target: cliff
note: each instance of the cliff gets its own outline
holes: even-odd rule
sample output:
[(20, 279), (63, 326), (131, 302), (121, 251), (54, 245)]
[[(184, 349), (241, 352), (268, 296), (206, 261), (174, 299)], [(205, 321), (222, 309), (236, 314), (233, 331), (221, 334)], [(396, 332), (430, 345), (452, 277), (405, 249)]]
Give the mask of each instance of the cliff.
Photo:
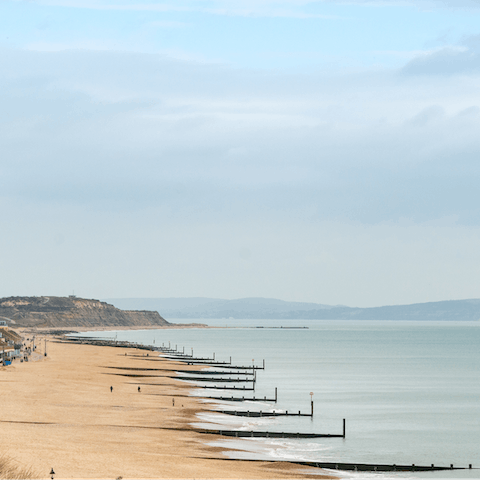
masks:
[(171, 325), (156, 311), (139, 311), (121, 310), (107, 303), (98, 300), (77, 298), (73, 296), (67, 297), (45, 297), (16, 297), (0, 298), (0, 320), (6, 320), (10, 325), (18, 327), (40, 327), (45, 328), (54, 327), (58, 328), (71, 327), (104, 327), (133, 326), (137, 327), (144, 326), (166, 326)]

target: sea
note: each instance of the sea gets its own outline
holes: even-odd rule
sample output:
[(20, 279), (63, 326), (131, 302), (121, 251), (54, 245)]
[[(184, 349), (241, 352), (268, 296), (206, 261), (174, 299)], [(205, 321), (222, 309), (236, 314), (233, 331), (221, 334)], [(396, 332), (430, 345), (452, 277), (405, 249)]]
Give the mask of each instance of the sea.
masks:
[[(266, 367), (256, 371), (255, 391), (237, 392), (192, 387), (191, 394), (199, 397), (228, 395), (263, 398), (267, 401), (242, 403), (201, 399), (217, 406), (219, 410), (243, 410), (311, 413), (311, 400), (315, 405), (313, 417), (238, 417), (217, 413), (199, 414), (195, 425), (202, 428), (333, 434), (342, 434), (344, 418), (346, 422), (346, 438), (283, 439), (279, 438), (225, 438), (209, 444), (225, 448), (229, 458), (378, 464), (456, 466), (468, 469), (436, 472), (380, 473), (334, 472), (342, 478), (480, 478), (480, 420), (480, 322), (442, 321), (353, 321), (200, 319), (196, 321), (216, 328), (197, 328), (88, 332), (83, 335), (129, 341), (152, 346), (169, 346), (197, 357), (215, 357), (216, 361), (232, 361), (233, 365)], [(196, 320), (179, 320), (174, 323), (190, 323)], [(272, 402), (276, 387), (278, 394), (276, 403)]]

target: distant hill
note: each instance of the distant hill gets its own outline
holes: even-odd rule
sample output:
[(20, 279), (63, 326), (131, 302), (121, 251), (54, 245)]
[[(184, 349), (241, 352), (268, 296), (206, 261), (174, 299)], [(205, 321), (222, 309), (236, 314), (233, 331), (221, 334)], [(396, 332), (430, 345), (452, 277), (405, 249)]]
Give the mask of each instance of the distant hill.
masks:
[(120, 308), (146, 308), (159, 311), (165, 318), (273, 318), (289, 318), (290, 312), (295, 311), (309, 311), (333, 307), (312, 303), (290, 302), (275, 299), (255, 298), (247, 298), (235, 300), (226, 300), (220, 299), (187, 297), (189, 298), (156, 298), (108, 299), (108, 301)]
[(141, 326), (166, 326), (170, 324), (156, 311), (127, 311), (121, 310), (107, 303), (98, 300), (77, 298), (73, 296), (69, 297), (16, 297), (0, 298), (0, 320), (6, 320), (9, 324), (19, 327), (38, 327), (47, 328), (51, 327), (62, 328), (66, 327)]
[(342, 306), (333, 306), (313, 303), (289, 302), (275, 299), (257, 298), (248, 298), (233, 300), (228, 300), (209, 298), (132, 298), (106, 300), (120, 308), (146, 308), (159, 311), (165, 318), (204, 319), (218, 319), (222, 318), (245, 319), (282, 319), (369, 320), (480, 320), (480, 299), (443, 301), (406, 305), (387, 306), (368, 308), (358, 308)]

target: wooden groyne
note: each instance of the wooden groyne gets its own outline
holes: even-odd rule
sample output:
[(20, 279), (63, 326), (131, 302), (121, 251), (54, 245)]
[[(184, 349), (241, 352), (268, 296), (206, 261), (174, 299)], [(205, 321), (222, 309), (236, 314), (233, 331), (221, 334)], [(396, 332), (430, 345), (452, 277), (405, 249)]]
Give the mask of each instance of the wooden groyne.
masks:
[(311, 413), (301, 413), (299, 410), (298, 413), (292, 413), (287, 411), (283, 412), (279, 412), (245, 411), (222, 410), (215, 410), (216, 412), (228, 415), (246, 417), (251, 417), (256, 418), (267, 417), (290, 416), (300, 416), (311, 417), (314, 415)]
[(188, 377), (186, 376), (178, 376), (177, 379), (181, 380), (197, 382), (205, 382), (228, 383), (255, 383), (257, 379), (253, 378), (215, 378)]
[[(432, 464), (429, 466), (423, 466), (413, 464), (409, 465), (381, 464), (347, 463), (343, 462), (321, 462), (301, 461), (283, 460), (284, 463), (323, 469), (338, 470), (360, 472), (418, 472), (438, 471), (459, 470), (476, 470), (479, 468), (473, 468), (472, 463), (467, 467), (456, 467), (452, 464), (449, 466), (436, 466)], [(276, 463), (280, 461), (276, 460), (267, 460), (245, 459), (242, 461), (249, 462)], [(238, 461), (236, 459), (222, 458), (221, 461), (230, 462)]]
[[(211, 360), (193, 359), (181, 357), (173, 356), (162, 356), (161, 358), (167, 359), (170, 360), (183, 362), (189, 365), (197, 365), (218, 366), (222, 366), (222, 368), (226, 367), (230, 365), (230, 363), (226, 362), (220, 362)], [(250, 366), (250, 370), (252, 369)]]
[(140, 371), (156, 371), (175, 372), (188, 374), (201, 375), (221, 375), (234, 374), (246, 376), (254, 376), (254, 373), (248, 372), (232, 372), (218, 371), (196, 370), (185, 370), (175, 369), (175, 370), (163, 368), (156, 368), (134, 367), (120, 367), (106, 366), (102, 368), (121, 370)]
[(243, 402), (247, 401), (252, 402), (265, 402), (276, 403), (278, 399), (274, 398), (270, 398), (270, 399), (265, 396), (263, 398), (259, 398), (254, 396), (249, 398), (250, 397), (232, 397), (234, 396), (228, 397), (207, 396), (203, 396), (201, 397), (197, 397), (200, 398), (225, 401), (238, 402)]
[(199, 388), (210, 389), (233, 390), (248, 391), (255, 391), (255, 386), (251, 387), (246, 387), (245, 385), (241, 386), (235, 386), (237, 385), (229, 386), (226, 385), (222, 386), (214, 386), (206, 385)]
[(319, 468), (339, 470), (356, 471), (383, 472), (411, 472), (434, 471), (461, 470), (472, 469), (472, 463), (467, 467), (456, 467), (452, 464), (449, 466), (436, 466), (432, 464), (429, 466), (424, 466), (412, 464), (410, 465), (382, 464), (342, 463), (344, 462), (300, 462), (294, 461), (289, 463)]
[(195, 357), (188, 355), (162, 355), (162, 357), (171, 360), (181, 361), (191, 365), (202, 365), (221, 366), (221, 368), (237, 369), (242, 370), (248, 370), (252, 371), (257, 370), (265, 370), (265, 360), (262, 361), (262, 366), (256, 365), (244, 366), (240, 366), (232, 365), (232, 357), (230, 357), (229, 362), (221, 362), (215, 360), (215, 352), (212, 358)]
[(231, 372), (219, 371), (197, 370), (180, 370), (176, 369), (175, 371), (181, 373), (186, 373), (198, 375), (223, 375), (234, 374), (246, 376), (254, 376), (254, 373), (250, 372)]
[[(184, 355), (162, 355), (162, 357), (168, 359), (172, 359), (187, 362), (214, 362), (219, 363), (214, 360), (216, 359), (214, 358), (202, 357), (195, 357)], [(220, 363), (224, 363), (224, 362), (220, 362)]]
[(239, 438), (299, 438), (345, 438), (344, 435), (309, 433), (300, 433), (284, 432), (252, 431), (230, 430), (217, 430), (195, 429), (196, 432), (204, 434), (214, 434), (224, 436)]
[(251, 370), (264, 370), (265, 368), (265, 363), (263, 363), (263, 366), (238, 366), (232, 365), (229, 363), (225, 364), (220, 368), (224, 369), (228, 369), (247, 370), (253, 371)]
[[(232, 395), (231, 397), (203, 396), (199, 398), (219, 400), (223, 401), (242, 402), (248, 401), (253, 402), (264, 402), (277, 403), (278, 391), (277, 386), (275, 389), (275, 397), (270, 399), (265, 396), (263, 398), (259, 398), (255, 396), (249, 398), (244, 396), (240, 397), (235, 397)], [(204, 389), (205, 388), (209, 388), (207, 385)], [(236, 390), (241, 390), (240, 388)], [(247, 390), (249, 389), (244, 389)]]

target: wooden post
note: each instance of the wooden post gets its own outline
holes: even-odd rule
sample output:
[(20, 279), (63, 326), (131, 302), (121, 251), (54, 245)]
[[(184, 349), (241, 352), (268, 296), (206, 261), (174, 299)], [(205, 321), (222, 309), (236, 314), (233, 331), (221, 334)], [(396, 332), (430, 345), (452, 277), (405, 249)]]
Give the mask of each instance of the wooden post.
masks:
[(265, 359), (263, 359), (263, 369), (265, 369)]
[(346, 434), (346, 421), (347, 420), (343, 419), (343, 438), (345, 438)]
[(275, 387), (275, 403), (277, 403), (277, 387)]
[(313, 399), (311, 401), (311, 417), (313, 417), (314, 410), (314, 406)]

